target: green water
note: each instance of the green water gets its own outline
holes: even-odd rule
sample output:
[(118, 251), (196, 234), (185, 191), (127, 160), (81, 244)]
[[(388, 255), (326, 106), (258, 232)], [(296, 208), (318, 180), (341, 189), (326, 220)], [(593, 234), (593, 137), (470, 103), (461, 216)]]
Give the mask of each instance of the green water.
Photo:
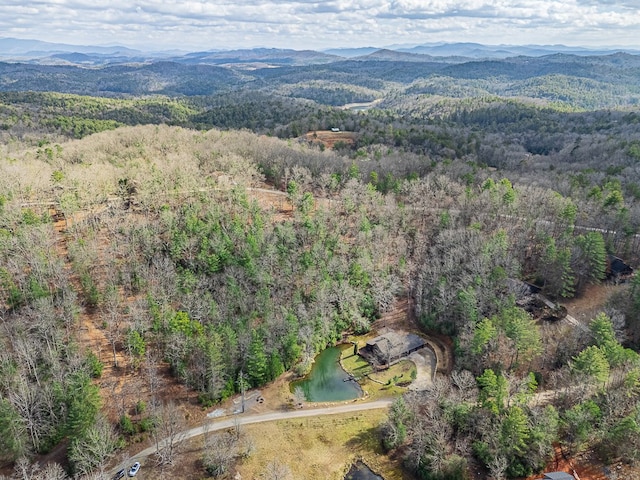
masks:
[(305, 394), (307, 401), (322, 402), (331, 401), (342, 401), (357, 398), (361, 396), (361, 389), (357, 382), (352, 380), (343, 381), (350, 377), (340, 366), (339, 361), (341, 350), (337, 347), (331, 347), (326, 349), (316, 357), (310, 374), (300, 381), (292, 382), (291, 387), (292, 392), (298, 386), (302, 388)]

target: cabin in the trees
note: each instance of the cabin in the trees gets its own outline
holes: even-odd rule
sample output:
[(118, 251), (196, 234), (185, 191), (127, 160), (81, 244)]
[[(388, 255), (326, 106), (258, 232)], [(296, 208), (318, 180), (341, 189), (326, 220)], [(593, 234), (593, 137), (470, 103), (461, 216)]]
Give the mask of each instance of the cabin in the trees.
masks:
[(514, 295), (516, 305), (531, 314), (534, 319), (541, 319), (551, 321), (555, 321), (560, 320), (566, 317), (567, 311), (565, 307), (550, 300), (541, 294), (541, 287), (516, 279), (507, 279), (507, 285), (510, 291)]
[(542, 480), (575, 480), (574, 476), (568, 473), (564, 472), (551, 472), (545, 474)]
[(633, 269), (628, 265), (621, 259), (613, 255), (608, 255), (607, 260), (607, 265), (606, 274), (608, 279), (613, 281), (617, 283), (625, 280), (632, 275)]
[(422, 348), (426, 345), (425, 341), (418, 335), (410, 333), (401, 333), (390, 331), (367, 342), (366, 346), (361, 349), (359, 353), (372, 364), (380, 366), (387, 366), (397, 361)]

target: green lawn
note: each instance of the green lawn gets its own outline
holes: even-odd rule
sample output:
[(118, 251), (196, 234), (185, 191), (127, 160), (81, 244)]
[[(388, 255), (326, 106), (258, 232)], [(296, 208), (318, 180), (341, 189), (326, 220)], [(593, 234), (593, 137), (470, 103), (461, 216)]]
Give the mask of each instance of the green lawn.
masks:
[[(358, 355), (353, 355), (353, 345), (345, 345), (342, 349), (341, 363), (344, 369), (355, 377), (369, 397), (373, 399), (384, 397), (399, 395), (407, 391), (406, 386), (398, 386), (410, 382), (415, 376), (416, 368), (412, 361), (406, 360), (396, 363), (386, 370), (375, 372), (369, 363)], [(359, 341), (354, 338), (353, 341)], [(362, 343), (362, 340), (357, 343)]]

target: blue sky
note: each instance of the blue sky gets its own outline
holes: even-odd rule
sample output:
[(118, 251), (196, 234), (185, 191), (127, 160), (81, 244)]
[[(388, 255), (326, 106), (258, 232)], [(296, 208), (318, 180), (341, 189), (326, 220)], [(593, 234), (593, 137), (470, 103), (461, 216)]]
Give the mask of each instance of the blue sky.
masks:
[(336, 47), (381, 46), (396, 44), (415, 44), (439, 42), (475, 42), (487, 44), (562, 44), (574, 46), (615, 46), (640, 47), (640, 0), (329, 0), (325, 1), (233, 0), (209, 1), (193, 0), (111, 0), (104, 2), (93, 0), (0, 0), (0, 36), (84, 45), (123, 45), (135, 48), (159, 50), (171, 49), (196, 50), (242, 48), (259, 46), (317, 50)]

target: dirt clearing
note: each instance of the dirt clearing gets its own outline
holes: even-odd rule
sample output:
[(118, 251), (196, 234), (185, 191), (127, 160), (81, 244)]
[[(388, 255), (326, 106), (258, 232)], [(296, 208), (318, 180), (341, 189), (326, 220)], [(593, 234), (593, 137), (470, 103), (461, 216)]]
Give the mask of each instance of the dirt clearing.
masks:
[(583, 323), (587, 323), (603, 310), (608, 301), (614, 294), (628, 289), (628, 284), (621, 284), (617, 285), (609, 284), (595, 284), (593, 285), (588, 285), (585, 291), (581, 296), (562, 302), (567, 309), (568, 314)]
[(332, 149), (335, 148), (336, 144), (340, 145), (340, 143), (351, 146), (355, 143), (356, 135), (354, 132), (342, 131), (335, 132), (330, 130), (318, 130), (309, 132), (301, 137), (313, 145), (322, 145), (326, 148)]

